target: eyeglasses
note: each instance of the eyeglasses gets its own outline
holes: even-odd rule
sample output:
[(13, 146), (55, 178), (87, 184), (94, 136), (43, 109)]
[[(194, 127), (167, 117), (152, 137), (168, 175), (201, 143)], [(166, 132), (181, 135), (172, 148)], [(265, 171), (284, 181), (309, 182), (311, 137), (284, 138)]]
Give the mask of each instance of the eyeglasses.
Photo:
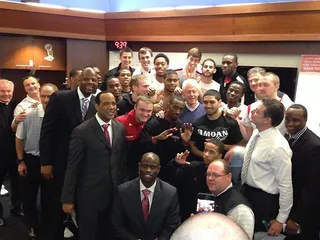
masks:
[(218, 178), (224, 176), (229, 174), (224, 174), (212, 173), (208, 172), (206, 173), (205, 174), (206, 178)]

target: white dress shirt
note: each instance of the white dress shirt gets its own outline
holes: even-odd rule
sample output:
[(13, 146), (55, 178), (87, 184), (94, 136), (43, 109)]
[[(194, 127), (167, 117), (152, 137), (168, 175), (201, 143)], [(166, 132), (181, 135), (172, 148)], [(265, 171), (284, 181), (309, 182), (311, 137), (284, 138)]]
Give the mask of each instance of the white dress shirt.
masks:
[(105, 124), (109, 124), (108, 128), (108, 132), (110, 137), (110, 143), (112, 147), (112, 138), (113, 134), (112, 129), (112, 120), (111, 120), (107, 123), (102, 120), (98, 115), (98, 113), (96, 113), (95, 116), (98, 122), (101, 127), (101, 128), (104, 133), (104, 129), (103, 125)]
[(246, 155), (251, 142), (255, 135), (259, 134), (260, 136), (255, 145), (248, 168), (248, 172), (245, 181), (248, 185), (262, 190), (270, 194), (280, 194), (279, 201), (280, 208), (276, 220), (282, 223), (285, 223), (289, 215), (293, 202), (293, 196), (291, 171), (292, 167), (291, 162), (292, 152), (287, 141), (277, 128), (272, 127), (261, 132), (255, 129), (246, 147), (244, 159), (246, 160)]
[(89, 95), (91, 96), (86, 97), (84, 96), (79, 87), (77, 87), (77, 91), (80, 102), (80, 109), (82, 112), (83, 101), (84, 103), (84, 98), (88, 99), (88, 107), (89, 109), (89, 105), (91, 100), (92, 94)]
[(149, 213), (152, 205), (152, 202), (154, 194), (157, 181), (155, 181), (153, 185), (149, 188), (146, 188), (143, 184), (141, 180), (139, 180), (140, 184), (140, 190), (141, 202), (144, 198), (143, 190), (145, 190), (146, 189), (150, 191), (150, 194), (148, 195), (149, 203)]

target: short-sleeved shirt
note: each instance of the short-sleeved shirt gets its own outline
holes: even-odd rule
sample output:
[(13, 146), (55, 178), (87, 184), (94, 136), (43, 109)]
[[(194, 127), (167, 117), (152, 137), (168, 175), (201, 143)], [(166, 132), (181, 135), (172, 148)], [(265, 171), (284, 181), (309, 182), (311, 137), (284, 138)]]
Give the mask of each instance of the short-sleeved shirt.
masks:
[(16, 136), (19, 139), (24, 140), (24, 151), (29, 154), (31, 154), (35, 156), (39, 156), (39, 143), (41, 127), (44, 115), (43, 105), (38, 105), (38, 107), (37, 108), (32, 110), (27, 116), (25, 120), (19, 123), (17, 127)]
[(195, 145), (200, 151), (204, 151), (204, 143), (207, 139), (214, 138), (218, 139), (225, 144), (238, 144), (243, 138), (239, 128), (238, 122), (232, 118), (226, 117), (221, 114), (219, 118), (215, 120), (209, 120), (206, 114), (195, 120), (193, 124), (194, 130), (191, 139), (195, 144)]

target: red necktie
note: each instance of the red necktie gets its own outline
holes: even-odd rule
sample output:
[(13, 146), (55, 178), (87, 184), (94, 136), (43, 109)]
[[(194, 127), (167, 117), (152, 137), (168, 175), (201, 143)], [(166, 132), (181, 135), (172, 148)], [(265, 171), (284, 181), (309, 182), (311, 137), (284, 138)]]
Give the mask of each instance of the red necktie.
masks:
[(146, 189), (142, 190), (142, 191), (144, 195), (144, 198), (142, 200), (142, 208), (145, 222), (147, 222), (149, 214), (149, 200), (148, 196), (151, 192), (150, 190)]
[(232, 80), (230, 76), (226, 76), (225, 81), (224, 79), (224, 83), (225, 85), (231, 82), (231, 80)]
[(110, 147), (111, 146), (111, 142), (110, 135), (108, 131), (109, 123), (108, 124), (104, 124), (102, 125), (104, 129), (104, 133), (108, 143), (109, 143)]

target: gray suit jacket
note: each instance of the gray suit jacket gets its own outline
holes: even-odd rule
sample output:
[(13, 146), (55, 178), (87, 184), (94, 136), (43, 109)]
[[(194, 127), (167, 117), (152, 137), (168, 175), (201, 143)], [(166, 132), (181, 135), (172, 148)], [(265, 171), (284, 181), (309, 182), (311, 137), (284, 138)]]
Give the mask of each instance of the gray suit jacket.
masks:
[(95, 116), (75, 128), (70, 141), (69, 154), (65, 179), (61, 200), (62, 203), (76, 203), (78, 207), (89, 209), (93, 211), (101, 211), (107, 209), (112, 200), (113, 193), (117, 186), (123, 182), (125, 178), (125, 157), (126, 153), (125, 132), (123, 125), (121, 123), (112, 120), (112, 147), (107, 141), (100, 125)]
[(119, 186), (117, 195), (112, 208), (112, 222), (115, 234), (117, 239), (126, 240), (135, 240), (139, 239), (144, 240), (152, 240), (156, 239), (161, 240), (169, 240), (174, 231), (180, 223), (178, 197), (176, 188), (158, 178), (157, 181), (150, 211), (147, 223), (144, 222), (140, 191), (139, 178), (136, 178)]

